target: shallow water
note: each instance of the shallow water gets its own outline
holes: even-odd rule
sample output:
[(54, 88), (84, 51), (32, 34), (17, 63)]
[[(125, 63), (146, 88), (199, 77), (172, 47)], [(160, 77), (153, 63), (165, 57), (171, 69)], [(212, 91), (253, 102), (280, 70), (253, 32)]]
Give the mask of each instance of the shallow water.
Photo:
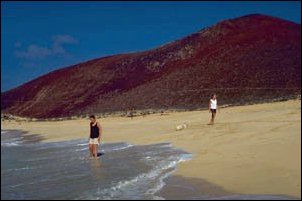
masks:
[(45, 143), (41, 142), (41, 138), (35, 135), (30, 136), (24, 135), (18, 131), (1, 131), (1, 199), (163, 199), (155, 195), (157, 191), (161, 189), (164, 184), (162, 180), (172, 173), (178, 163), (190, 159), (191, 155), (181, 150), (173, 148), (170, 144), (160, 144), (141, 146), (135, 146), (124, 143), (105, 144), (100, 147), (103, 154), (98, 160), (88, 158), (87, 139), (50, 143)]
[[(279, 200), (294, 199), (285, 196), (271, 195), (238, 195), (227, 192), (214, 195), (206, 190), (192, 191), (196, 186), (188, 181), (182, 182), (180, 179), (173, 182), (168, 182), (164, 189), (167, 178), (172, 179), (176, 177), (168, 177), (175, 169), (178, 163), (191, 159), (192, 155), (174, 147), (167, 143), (141, 146), (136, 146), (124, 143), (102, 144), (100, 151), (103, 155), (97, 160), (88, 158), (88, 154), (87, 139), (50, 143), (41, 142), (42, 138), (38, 135), (23, 135), (22, 132), (15, 130), (10, 131), (1, 131), (1, 199), (90, 199), (95, 200), (114, 199), (121, 200), (123, 199), (130, 200), (143, 199), (141, 200), (162, 199), (216, 200)], [(198, 187), (211, 185), (204, 182)]]

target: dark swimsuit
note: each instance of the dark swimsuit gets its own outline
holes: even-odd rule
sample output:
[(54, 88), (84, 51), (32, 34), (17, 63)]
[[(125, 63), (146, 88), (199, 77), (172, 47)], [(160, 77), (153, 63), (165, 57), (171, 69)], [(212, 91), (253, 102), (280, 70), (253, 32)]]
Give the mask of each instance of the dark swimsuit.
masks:
[(210, 109), (212, 113), (216, 113), (216, 109)]
[(98, 128), (97, 124), (96, 122), (94, 126), (93, 123), (90, 123), (90, 138), (98, 138), (99, 136), (99, 126)]

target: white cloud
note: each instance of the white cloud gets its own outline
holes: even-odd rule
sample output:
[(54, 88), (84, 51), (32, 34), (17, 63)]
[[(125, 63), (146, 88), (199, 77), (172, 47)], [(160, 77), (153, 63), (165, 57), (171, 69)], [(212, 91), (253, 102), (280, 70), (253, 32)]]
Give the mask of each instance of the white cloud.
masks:
[(60, 43), (58, 44), (68, 43), (73, 44), (77, 43), (77, 40), (71, 36), (69, 35), (57, 35), (53, 37), (54, 44), (55, 43)]
[(28, 60), (40, 60), (50, 56), (62, 56), (67, 55), (69, 54), (65, 48), (64, 49), (64, 45), (69, 44), (76, 44), (78, 41), (76, 39), (69, 35), (57, 35), (52, 38), (52, 43), (50, 47), (45, 47), (34, 44), (29, 45), (26, 50), (20, 51), (15, 51), (15, 56), (19, 58), (22, 58)]
[(35, 45), (29, 45), (27, 49), (28, 50), (22, 51), (16, 51), (15, 54), (17, 57), (27, 59), (42, 59), (52, 54), (52, 50), (47, 48)]
[(53, 37), (53, 43), (52, 50), (54, 54), (65, 54), (66, 52), (66, 51), (63, 46), (65, 44), (76, 44), (77, 42), (77, 40), (71, 36), (67, 35), (58, 35)]

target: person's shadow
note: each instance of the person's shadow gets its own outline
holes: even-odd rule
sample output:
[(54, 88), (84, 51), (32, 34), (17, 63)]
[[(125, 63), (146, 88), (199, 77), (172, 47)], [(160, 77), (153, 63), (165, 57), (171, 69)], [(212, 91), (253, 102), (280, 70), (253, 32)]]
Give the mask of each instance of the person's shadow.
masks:
[(103, 156), (105, 154), (101, 152), (99, 153), (97, 153), (97, 157)]

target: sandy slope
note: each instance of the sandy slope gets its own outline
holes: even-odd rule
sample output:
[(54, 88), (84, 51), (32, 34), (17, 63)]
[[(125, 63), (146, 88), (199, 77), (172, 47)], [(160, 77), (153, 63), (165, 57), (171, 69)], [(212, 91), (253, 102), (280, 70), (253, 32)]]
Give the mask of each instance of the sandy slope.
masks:
[[(100, 120), (104, 128), (103, 142), (118, 142), (123, 141), (136, 144), (147, 144), (161, 142), (171, 142), (176, 146), (194, 154), (194, 158), (190, 161), (179, 165), (175, 174), (183, 177), (203, 179), (221, 187), (228, 192), (254, 194), (280, 194), (301, 197), (301, 101), (288, 101), (283, 102), (233, 107), (222, 109), (218, 112), (217, 123), (213, 126), (207, 125), (209, 117), (209, 111), (180, 112), (163, 115), (156, 114), (144, 117), (137, 117), (133, 119), (121, 117), (112, 117)], [(41, 134), (49, 141), (53, 141), (88, 137), (88, 121), (83, 119), (57, 122), (33, 122), (27, 123), (1, 122), (2, 129), (22, 129), (37, 134)], [(175, 131), (175, 126), (184, 122), (188, 123), (189, 127), (181, 131)]]

